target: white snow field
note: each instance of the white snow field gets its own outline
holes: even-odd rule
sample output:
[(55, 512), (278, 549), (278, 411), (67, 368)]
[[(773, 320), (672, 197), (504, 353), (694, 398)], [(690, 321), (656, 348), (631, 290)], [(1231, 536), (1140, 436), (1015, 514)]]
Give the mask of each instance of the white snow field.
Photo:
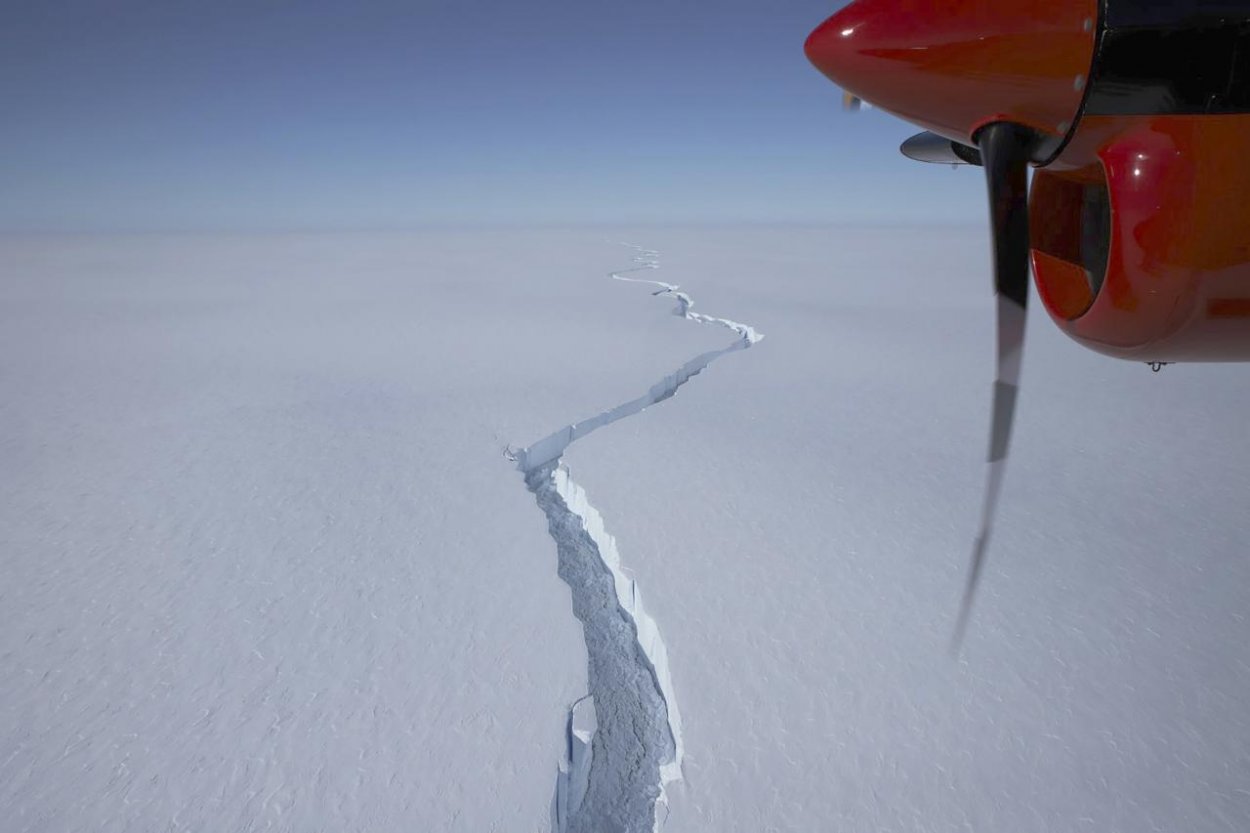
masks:
[(1250, 828), (1250, 549), (1248, 545), (1250, 370), (1234, 365), (1147, 367), (1096, 356), (1067, 340), (1033, 304), (1016, 434), (996, 534), (962, 655), (947, 652), (980, 508), (994, 356), (988, 246), (983, 230), (724, 227), (446, 232), (375, 235), (4, 238), (0, 308), (0, 829), (18, 831), (621, 831), (1243, 831)]

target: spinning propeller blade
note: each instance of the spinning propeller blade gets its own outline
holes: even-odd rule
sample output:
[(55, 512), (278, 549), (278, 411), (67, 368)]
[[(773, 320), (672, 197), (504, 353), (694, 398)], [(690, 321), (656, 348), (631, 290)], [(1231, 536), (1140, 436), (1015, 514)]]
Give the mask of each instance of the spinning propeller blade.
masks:
[(976, 541), (952, 644), (952, 653), (958, 653), (967, 627), (1000, 494), (1014, 418), (1021, 367), (1030, 271), (1029, 259), (1028, 192), (1027, 168), (1034, 143), (1033, 135), (1026, 128), (1006, 122), (997, 122), (984, 127), (977, 136), (977, 143), (984, 165), (988, 192), (993, 243), (995, 290), (997, 298), (997, 374), (993, 390), (992, 420), (981, 530)]
[(978, 166), (982, 164), (980, 152), (976, 149), (950, 140), (931, 132), (926, 131), (915, 135), (904, 141), (900, 147), (900, 152), (905, 156), (916, 161), (941, 164), (969, 164)]
[(985, 169), (993, 237), (997, 315), (997, 373), (994, 385), (987, 476), (980, 525), (951, 646), (957, 652), (967, 630), (999, 500), (1017, 400), (1030, 276), (1030, 236), (1028, 218), (1028, 165), (1050, 165), (1081, 117), (1091, 63), (1098, 57), (1100, 20), (1090, 13), (1099, 5), (1091, 0), (1052, 0), (1025, 4), (974, 0), (854, 0), (817, 27), (805, 41), (804, 50), (816, 68), (844, 90), (850, 90), (930, 132), (909, 138), (900, 148), (906, 156), (928, 162), (981, 165)]

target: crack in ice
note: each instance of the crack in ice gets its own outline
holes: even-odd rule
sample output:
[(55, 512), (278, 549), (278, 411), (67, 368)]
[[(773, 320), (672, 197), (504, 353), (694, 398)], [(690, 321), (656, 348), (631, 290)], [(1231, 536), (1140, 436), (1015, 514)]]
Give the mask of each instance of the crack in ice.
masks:
[(694, 312), (692, 298), (675, 285), (628, 275), (659, 268), (658, 252), (633, 245), (635, 267), (610, 273), (611, 279), (658, 286), (653, 295), (673, 297), (679, 304), (673, 313), (693, 322), (727, 328), (739, 336), (730, 346), (698, 355), (650, 387), (645, 394), (560, 429), (512, 455), (548, 521), (550, 533), (557, 546), (558, 574), (570, 587), (575, 615), (583, 624), (588, 656), (588, 694), (570, 707), (566, 729), (566, 750), (560, 765), (552, 808), (553, 833), (635, 833), (657, 829), (656, 804), (664, 801), (664, 786), (682, 778), (682, 742), (679, 712), (673, 694), (666, 648), (655, 623), (643, 606), (637, 584), (623, 572), (619, 552), (601, 517), (560, 460), (570, 445), (595, 430), (638, 413), (673, 396), (679, 388), (723, 355), (751, 347), (764, 337), (750, 326)]

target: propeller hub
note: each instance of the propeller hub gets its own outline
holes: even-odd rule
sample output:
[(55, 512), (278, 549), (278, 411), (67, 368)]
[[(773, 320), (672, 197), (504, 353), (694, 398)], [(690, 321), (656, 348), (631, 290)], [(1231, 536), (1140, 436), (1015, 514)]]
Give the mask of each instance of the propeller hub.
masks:
[(817, 69), (852, 94), (945, 137), (970, 146), (979, 127), (1001, 120), (1023, 125), (1058, 143), (1076, 120), (1093, 57), (1098, 0), (1022, 0), (1008, 3), (977, 0), (856, 0), (816, 28), (806, 41), (805, 52)]

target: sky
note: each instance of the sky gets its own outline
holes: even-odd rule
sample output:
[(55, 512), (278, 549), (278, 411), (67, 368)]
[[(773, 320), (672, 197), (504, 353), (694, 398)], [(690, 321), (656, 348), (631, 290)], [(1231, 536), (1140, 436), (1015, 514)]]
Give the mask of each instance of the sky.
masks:
[(984, 221), (982, 185), (976, 172), (908, 162), (896, 148), (915, 129), (881, 112), (843, 113), (838, 89), (809, 66), (801, 47), (808, 32), (844, 4), (804, 0), (706, 3), (470, 0), (205, 2), (52, 0), (44, 3), (6, 3), (0, 12), (0, 231), (383, 229), (425, 226), (613, 223), (974, 223)]

